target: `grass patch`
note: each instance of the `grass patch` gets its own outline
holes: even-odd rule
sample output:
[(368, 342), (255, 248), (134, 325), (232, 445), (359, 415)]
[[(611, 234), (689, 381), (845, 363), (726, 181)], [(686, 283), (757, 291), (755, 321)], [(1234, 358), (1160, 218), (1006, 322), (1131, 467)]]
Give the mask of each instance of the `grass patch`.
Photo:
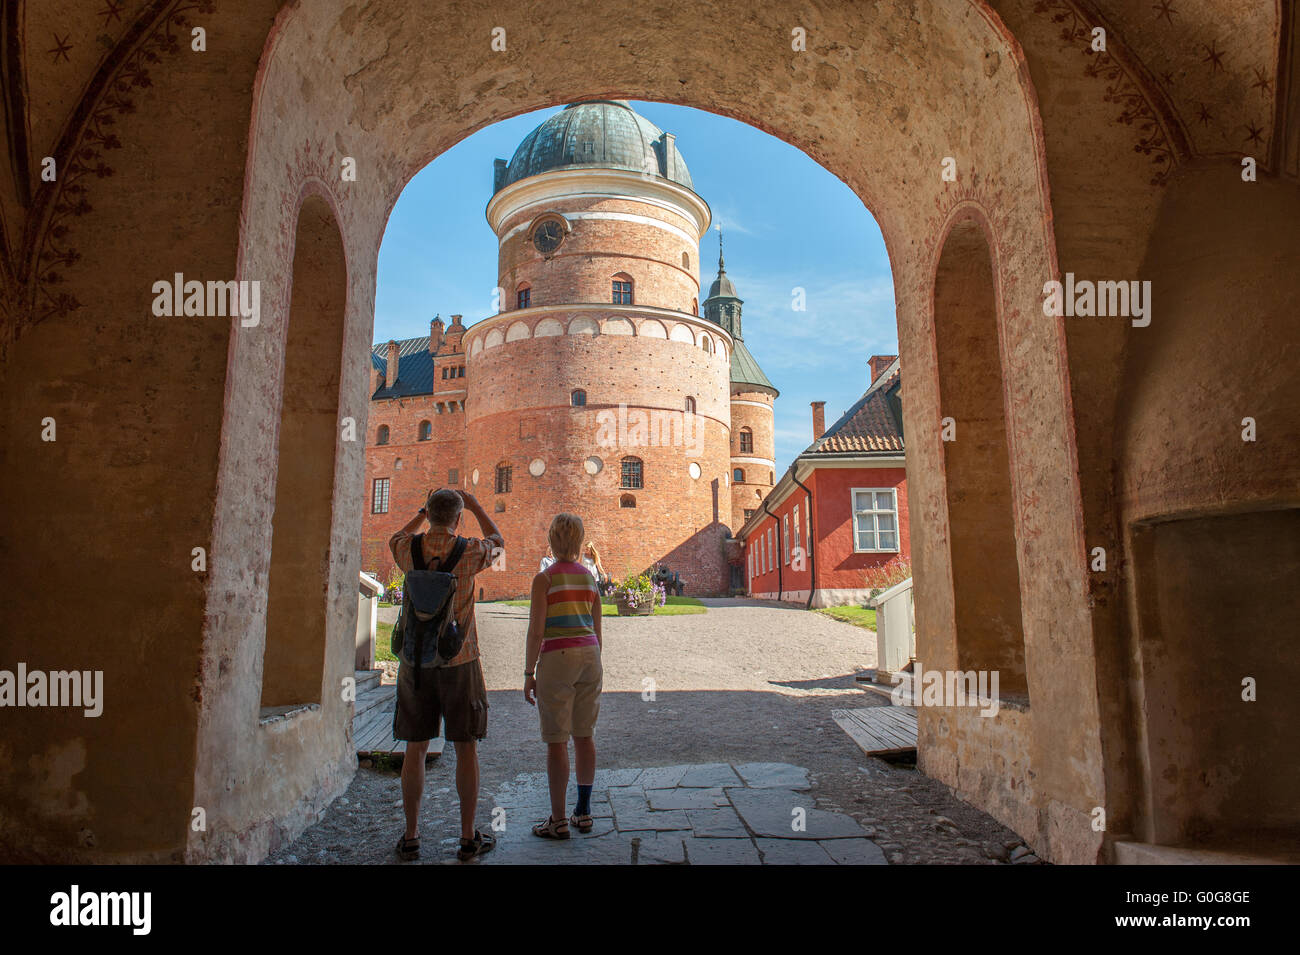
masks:
[(393, 625), (379, 621), (376, 625), (375, 651), (374, 656), (376, 664), (383, 661), (398, 662), (396, 657), (391, 651), (391, 638)]
[(834, 619), (866, 629), (875, 630), (876, 626), (876, 610), (853, 605), (842, 605), (817, 609), (815, 612), (828, 616)]
[[(682, 596), (668, 596), (666, 606), (657, 607), (654, 612), (654, 616), (667, 616), (701, 614), (707, 612), (707, 607), (697, 598)], [(617, 604), (612, 602), (602, 602), (602, 617), (611, 616), (617, 616)], [(500, 601), (505, 605), (517, 607), (528, 607), (530, 603), (529, 599)]]
[(391, 608), (398, 605), (393, 604), (393, 603), (381, 600), (378, 604), (379, 607), (386, 608)]

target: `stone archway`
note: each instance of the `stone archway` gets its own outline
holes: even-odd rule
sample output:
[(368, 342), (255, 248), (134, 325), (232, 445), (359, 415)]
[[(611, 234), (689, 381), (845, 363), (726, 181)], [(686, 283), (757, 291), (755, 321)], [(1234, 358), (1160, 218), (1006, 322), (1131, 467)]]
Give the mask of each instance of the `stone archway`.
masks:
[[(1051, 628), (1088, 655), (1091, 639), (1079, 585), (1076, 606), (1062, 610), (1058, 585), (1045, 568), (1079, 565), (1078, 489), (1071, 484), (1073, 439), (1057, 324), (1035, 320), (1041, 279), (1055, 272), (1042, 153), (1032, 92), (1013, 68), (1019, 51), (993, 15), (978, 3), (959, 9), (933, 3), (921, 24), (899, 18), (866, 27), (845, 11), (819, 11), (809, 31), (826, 39), (826, 52), (842, 66), (805, 63), (785, 33), (759, 21), (734, 24), (752, 55), (753, 72), (703, 70), (708, 39), (658, 20), (656, 33), (645, 35), (646, 65), (631, 69), (599, 61), (579, 80), (559, 63), (493, 54), (487, 13), (461, 23), (463, 50), (453, 82), (424, 92), (418, 77), (438, 76), (436, 51), (400, 40), (434, 26), (417, 4), (405, 10), (314, 12), (311, 22), (335, 24), (321, 33), (294, 11), (282, 12), (266, 49), (254, 93), (240, 275), (280, 275), (287, 267), (281, 235), (286, 199), (304, 181), (317, 181), (338, 207), (350, 265), (342, 413), (364, 419), (363, 389), (347, 383), (365, 381), (376, 252), (388, 211), (408, 178), (448, 146), (490, 122), (542, 106), (597, 96), (643, 98), (704, 107), (755, 125), (801, 148), (851, 185), (880, 222), (896, 276), (902, 360), (915, 370), (905, 414), (908, 431), (920, 438), (912, 493), (924, 504), (913, 537), (918, 560), (918, 602), (934, 607), (934, 621), (953, 620), (947, 548), (935, 503), (944, 493), (935, 471), (941, 367), (936, 368), (930, 307), (933, 266), (951, 210), (972, 202), (988, 207), (1002, 295), (1001, 323), (1012, 362), (1007, 425), (1015, 436), (1011, 481), (1021, 498), (1032, 493), (1044, 518), (1020, 518), (1037, 543), (1021, 581), (1028, 652)], [(218, 576), (210, 587), (204, 657), (245, 656), (261, 643), (261, 616), (230, 601), (233, 581), (257, 576), (269, 560), (266, 534), (232, 524), (245, 491), (275, 470), (273, 453), (235, 459), (227, 454), (219, 487), (216, 522), (231, 531), (221, 542)], [(277, 353), (254, 332), (237, 329), (232, 337), (227, 406), (274, 367)], [(205, 666), (205, 739), (218, 742), (242, 718), (245, 687)], [(333, 526), (341, 552), (355, 551), (362, 461), (360, 444), (340, 459)], [(1033, 831), (1040, 806), (1013, 793), (1010, 779), (990, 776), (986, 805), (999, 817)], [(300, 826), (306, 807), (334, 793), (322, 786), (288, 793), (267, 792), (265, 801), (285, 832)], [(199, 792), (214, 792), (217, 781), (241, 771), (236, 753), (200, 742)], [(970, 59), (970, 73), (922, 71), (904, 51), (940, 45)], [(263, 426), (257, 413), (233, 417), (227, 409), (222, 447), (261, 447)], [(1094, 776), (1083, 787), (1063, 779), (1058, 814), (1082, 819), (1087, 807), (1077, 794), (1096, 789), (1099, 765), (1094, 753), (1078, 763)], [(191, 857), (258, 852), (235, 823), (214, 844), (192, 838)], [(596, 42), (576, 16), (553, 10), (537, 28), (570, 36), (577, 49)], [(909, 104), (929, 100), (948, 102), (952, 110), (909, 116)], [(942, 159), (960, 156), (955, 184), (940, 178)], [(876, 137), (864, 145), (858, 127), (873, 114), (892, 120), (869, 125)], [(1085, 836), (1060, 854), (1096, 852)], [(359, 171), (354, 182), (338, 175), (346, 159)], [(961, 122), (972, 110), (986, 120), (978, 129)], [(988, 49), (996, 49), (1004, 68), (987, 68)], [(805, 101), (809, 84), (819, 91), (815, 111)], [(356, 568), (336, 568), (339, 582)]]

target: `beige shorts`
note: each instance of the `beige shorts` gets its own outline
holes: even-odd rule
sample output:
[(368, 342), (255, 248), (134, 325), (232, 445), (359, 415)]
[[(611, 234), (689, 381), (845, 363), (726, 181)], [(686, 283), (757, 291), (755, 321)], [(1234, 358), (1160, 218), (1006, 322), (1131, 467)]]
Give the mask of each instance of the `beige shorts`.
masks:
[(536, 668), (537, 688), (536, 694), (543, 742), (566, 742), (570, 737), (583, 738), (593, 736), (598, 715), (603, 676), (600, 645), (592, 645), (551, 651), (540, 654)]

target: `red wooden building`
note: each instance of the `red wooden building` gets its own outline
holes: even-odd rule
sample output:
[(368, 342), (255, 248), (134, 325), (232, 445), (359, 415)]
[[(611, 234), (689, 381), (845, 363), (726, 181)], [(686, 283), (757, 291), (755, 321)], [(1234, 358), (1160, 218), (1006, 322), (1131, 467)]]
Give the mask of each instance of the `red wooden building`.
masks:
[(859, 602), (869, 596), (868, 571), (897, 559), (911, 560), (901, 406), (901, 382), (898, 356), (873, 356), (870, 361), (872, 378), (865, 395), (828, 429), (824, 428), (824, 402), (813, 402), (813, 443), (798, 456), (739, 532), (747, 593), (757, 598), (808, 603), (812, 608)]

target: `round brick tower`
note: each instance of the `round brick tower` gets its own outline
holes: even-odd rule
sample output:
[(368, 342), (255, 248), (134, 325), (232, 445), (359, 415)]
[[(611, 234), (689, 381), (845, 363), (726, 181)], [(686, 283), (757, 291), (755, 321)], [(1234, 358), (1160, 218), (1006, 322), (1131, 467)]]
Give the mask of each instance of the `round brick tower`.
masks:
[(729, 370), (730, 415), (732, 424), (731, 445), (731, 528), (738, 532), (750, 514), (761, 506), (761, 501), (775, 482), (774, 401), (779, 394), (744, 344), (742, 325), (742, 301), (725, 270), (720, 234), (718, 272), (703, 306), (706, 318), (722, 327), (734, 341)]
[(560, 510), (578, 513), (600, 551), (605, 571), (618, 579), (659, 562), (684, 576), (688, 594), (725, 593), (729, 577), (722, 546), (733, 518), (729, 491), (732, 335), (699, 314), (698, 248), (711, 220), (708, 205), (693, 190), (690, 175), (670, 133), (663, 132), (620, 100), (575, 104), (548, 119), (524, 139), (508, 164), (499, 159), (486, 216), (499, 241), (498, 281), (501, 311), (471, 327), (464, 336), (470, 394), (466, 407), (468, 485), (497, 519), (507, 539), (506, 568), (478, 577), (486, 598), (525, 594), (546, 550), (549, 521)]

